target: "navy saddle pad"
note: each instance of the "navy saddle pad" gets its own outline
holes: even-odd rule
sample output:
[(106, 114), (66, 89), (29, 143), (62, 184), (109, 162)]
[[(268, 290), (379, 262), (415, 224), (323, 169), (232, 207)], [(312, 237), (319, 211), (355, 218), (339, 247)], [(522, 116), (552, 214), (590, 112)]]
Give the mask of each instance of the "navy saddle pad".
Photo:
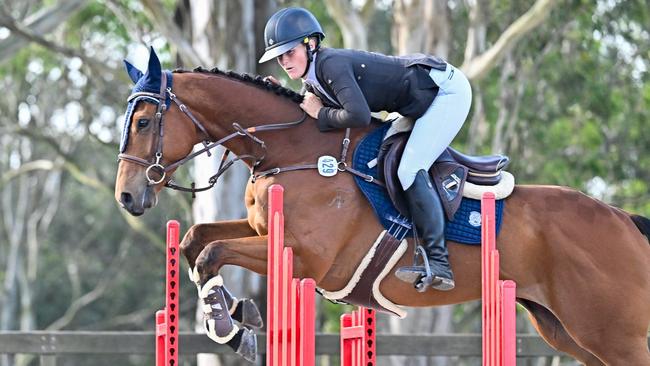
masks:
[[(452, 221), (446, 221), (445, 240), (466, 244), (481, 244), (481, 201), (463, 197), (461, 205)], [(391, 227), (395, 228), (395, 222), (404, 221), (392, 203), (385, 188), (365, 180), (355, 175), (354, 177), (357, 184), (369, 201), (382, 225), (392, 233)], [(374, 177), (378, 177), (377, 166), (368, 167), (368, 163), (377, 157), (381, 143), (391, 124), (387, 123), (368, 134), (355, 149), (353, 157), (353, 168)], [(498, 235), (501, 225), (504, 204), (504, 200), (496, 200), (496, 230)], [(411, 231), (406, 236), (412, 236)]]

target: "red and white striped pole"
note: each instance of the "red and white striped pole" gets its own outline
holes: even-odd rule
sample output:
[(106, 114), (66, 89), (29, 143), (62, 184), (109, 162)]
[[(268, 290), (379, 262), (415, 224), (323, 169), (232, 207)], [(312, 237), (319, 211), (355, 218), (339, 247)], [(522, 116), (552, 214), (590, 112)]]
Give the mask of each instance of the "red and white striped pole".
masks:
[(267, 366), (313, 366), (315, 362), (315, 283), (313, 279), (299, 279), (293, 278), (293, 253), (291, 248), (284, 246), (283, 188), (279, 185), (272, 185), (268, 191), (268, 208), (269, 212), (268, 221), (269, 228), (268, 235), (267, 320)]
[(481, 204), (482, 218), (482, 246), (481, 250), (482, 266), (482, 338), (483, 366), (516, 366), (516, 314), (515, 301), (516, 283), (509, 280), (505, 281), (499, 280), (500, 266), (499, 252), (496, 248), (496, 229), (495, 196), (493, 192), (483, 193)]
[(166, 239), (166, 295), (165, 308), (157, 311), (155, 315), (156, 323), (156, 366), (178, 366), (178, 348), (179, 350), (178, 333), (179, 293), (179, 244), (180, 226), (178, 221), (172, 220), (167, 222)]
[(372, 366), (376, 365), (376, 334), (375, 311), (364, 307), (360, 307), (351, 313), (343, 314), (340, 319), (341, 324), (340, 329), (341, 366)]

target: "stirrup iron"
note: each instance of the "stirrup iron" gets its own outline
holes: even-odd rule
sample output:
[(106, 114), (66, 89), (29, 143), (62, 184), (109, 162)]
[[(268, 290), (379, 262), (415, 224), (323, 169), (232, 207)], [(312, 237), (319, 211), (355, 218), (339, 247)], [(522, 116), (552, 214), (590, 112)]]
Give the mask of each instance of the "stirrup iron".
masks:
[(416, 264), (418, 257), (421, 257), (425, 271), (424, 270), (424, 275), (419, 278), (414, 284), (414, 286), (418, 292), (425, 292), (428, 288), (433, 282), (434, 278), (429, 264), (429, 260), (425, 250), (423, 246), (418, 244), (416, 248), (414, 259), (414, 264)]
[[(434, 283), (434, 277), (430, 267), (428, 258), (425, 250), (423, 246), (418, 244), (415, 249), (414, 261), (414, 265), (410, 267), (403, 267), (398, 269), (395, 273), (396, 277), (405, 282), (412, 283), (418, 292), (424, 292)], [(420, 266), (418, 257), (422, 258)]]

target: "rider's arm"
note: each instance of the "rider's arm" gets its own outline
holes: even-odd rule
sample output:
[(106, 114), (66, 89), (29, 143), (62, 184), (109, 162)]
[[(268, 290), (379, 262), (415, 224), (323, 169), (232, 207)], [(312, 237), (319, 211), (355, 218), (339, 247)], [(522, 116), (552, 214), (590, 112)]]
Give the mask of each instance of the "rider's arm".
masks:
[(326, 131), (334, 129), (352, 127), (363, 127), (368, 125), (371, 120), (371, 112), (365, 97), (358, 85), (355, 79), (351, 64), (342, 58), (331, 57), (323, 60), (320, 65), (323, 77), (321, 82), (329, 84), (334, 93), (334, 97), (338, 101), (342, 108), (323, 107), (319, 110), (317, 123), (318, 127), (321, 131)]

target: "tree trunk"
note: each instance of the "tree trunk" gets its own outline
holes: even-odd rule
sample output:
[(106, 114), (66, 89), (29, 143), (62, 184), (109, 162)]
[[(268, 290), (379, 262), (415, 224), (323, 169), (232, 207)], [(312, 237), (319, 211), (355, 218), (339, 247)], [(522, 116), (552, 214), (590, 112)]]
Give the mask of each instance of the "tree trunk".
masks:
[(367, 22), (367, 18), (362, 16), (353, 6), (348, 0), (327, 0), (325, 3), (328, 11), (339, 27), (342, 35), (344, 48), (348, 48), (366, 50), (368, 49)]
[[(393, 48), (399, 55), (414, 53), (432, 54), (446, 59), (449, 53), (451, 29), (449, 18), (450, 13), (446, 1), (440, 0), (427, 1), (423, 0), (395, 0), (393, 8)], [(448, 332), (452, 331), (451, 314), (453, 307), (440, 307), (438, 308), (416, 309), (408, 309), (409, 315), (406, 319), (402, 320), (392, 317), (388, 322), (388, 331), (392, 334), (421, 333), (432, 333), (434, 330)], [(422, 366), (427, 365), (446, 365), (447, 359), (430, 359), (426, 357), (403, 357), (391, 356), (391, 364), (396, 365)]]
[[(191, 24), (184, 27), (185, 37), (189, 40), (195, 54), (203, 60), (211, 60), (208, 68), (216, 66), (223, 70), (231, 69), (237, 72), (257, 73), (257, 59), (263, 49), (263, 25), (276, 7), (275, 0), (244, 0), (215, 2), (204, 0), (189, 0), (179, 6), (187, 8), (176, 12), (185, 15), (180, 17), (182, 24)], [(243, 163), (236, 163), (229, 171), (220, 178), (214, 189), (206, 192), (198, 193), (193, 205), (193, 214), (195, 223), (242, 218), (246, 216), (244, 201), (244, 190), (251, 173)], [(230, 266), (223, 269), (221, 273), (226, 284), (230, 284), (234, 295), (241, 297), (263, 298), (258, 275)], [(209, 177), (216, 172), (223, 149), (219, 148), (213, 151), (213, 156), (202, 155), (194, 159), (194, 180), (200, 186), (206, 183)], [(240, 365), (241, 361), (237, 356), (221, 357), (210, 355), (199, 355), (198, 365)], [(197, 331), (203, 332), (202, 320), (203, 316), (201, 310), (197, 308)]]
[[(22, 21), (25, 26), (34, 33), (39, 34), (49, 34), (84, 6), (87, 2), (83, 0), (66, 0), (68, 1), (59, 0), (56, 5), (43, 9), (28, 17)], [(10, 58), (23, 47), (32, 41), (23, 37), (17, 35), (13, 35), (8, 38), (0, 42), (0, 63)], [(4, 14), (0, 7), (0, 19), (5, 16), (9, 16), (9, 14)]]
[[(466, 2), (469, 9), (469, 25), (466, 46), (464, 56), (465, 61), (474, 59), (478, 55), (483, 53), (486, 48), (487, 18), (486, 9), (487, 4), (483, 1), (477, 0), (467, 0)], [(482, 90), (479, 83), (473, 83), (473, 101), (474, 107), (472, 117), (469, 124), (469, 134), (466, 153), (471, 154), (477, 154), (477, 149), (479, 145), (480, 147), (487, 136), (489, 125), (485, 113)]]
[[(516, 45), (525, 35), (529, 33), (545, 21), (551, 11), (556, 5), (556, 0), (539, 0), (524, 14), (520, 17), (507, 28), (505, 30), (491, 47), (484, 52), (469, 59), (465, 58), (461, 68), (470, 80), (478, 80), (482, 78), (500, 62), (507, 51)], [(474, 32), (474, 24), (470, 23), (469, 32)], [(469, 3), (478, 6), (480, 2), (473, 0)], [(471, 46), (468, 42), (468, 47)]]
[(393, 8), (393, 46), (397, 54), (422, 53), (435, 55), (446, 59), (449, 53), (451, 30), (447, 1), (441, 0), (395, 0)]

